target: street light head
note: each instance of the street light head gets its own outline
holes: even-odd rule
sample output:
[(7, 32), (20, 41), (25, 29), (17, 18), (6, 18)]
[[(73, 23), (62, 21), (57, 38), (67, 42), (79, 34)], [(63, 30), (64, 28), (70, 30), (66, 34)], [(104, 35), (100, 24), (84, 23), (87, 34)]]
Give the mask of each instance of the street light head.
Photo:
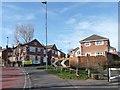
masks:
[(46, 4), (47, 4), (47, 1), (41, 3)]

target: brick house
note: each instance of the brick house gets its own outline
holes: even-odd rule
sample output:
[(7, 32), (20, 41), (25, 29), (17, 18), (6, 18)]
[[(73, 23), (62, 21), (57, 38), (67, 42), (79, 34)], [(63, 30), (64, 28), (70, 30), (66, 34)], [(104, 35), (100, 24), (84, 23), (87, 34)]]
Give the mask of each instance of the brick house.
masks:
[(117, 54), (116, 49), (117, 48), (115, 48), (111, 46), (110, 45), (109, 52), (113, 54)]
[(60, 50), (58, 50), (55, 44), (51, 45), (48, 45), (47, 48), (48, 61), (49, 66), (51, 63), (51, 58), (52, 58), (61, 57), (59, 58), (65, 57), (65, 53), (64, 53)]
[(107, 52), (116, 53), (116, 49), (110, 46), (110, 44), (109, 39), (95, 34), (93, 35), (88, 37), (80, 41), (81, 47), (81, 55), (84, 56), (88, 55), (91, 56), (96, 56), (101, 55), (105, 56), (105, 52)]
[(43, 45), (36, 39), (33, 40), (27, 43), (23, 44), (19, 44), (18, 46), (14, 47), (14, 49), (13, 54), (16, 55), (17, 61), (30, 60), (32, 60), (32, 64), (39, 64), (43, 65), (45, 62), (45, 56), (46, 54), (44, 45)]
[(4, 65), (7, 66), (9, 62), (8, 61), (11, 56), (12, 58), (13, 53), (13, 49), (9, 47), (8, 46), (7, 44), (5, 49), (2, 49), (2, 57)]
[(66, 57), (66, 54), (60, 50), (58, 50), (58, 57), (63, 58), (61, 57)]
[(0, 58), (2, 58), (2, 47), (0, 45)]
[(76, 57), (81, 56), (81, 50), (78, 46), (77, 48), (71, 50), (69, 55), (71, 56), (69, 57)]

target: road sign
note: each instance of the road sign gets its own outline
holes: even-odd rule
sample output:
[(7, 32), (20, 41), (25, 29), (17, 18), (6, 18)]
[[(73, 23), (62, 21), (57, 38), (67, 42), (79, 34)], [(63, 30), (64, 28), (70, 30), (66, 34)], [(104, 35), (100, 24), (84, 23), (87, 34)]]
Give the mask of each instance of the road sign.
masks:
[(70, 58), (53, 58), (52, 63), (53, 66), (56, 67), (66, 68), (70, 67), (70, 62), (68, 61), (72, 59)]

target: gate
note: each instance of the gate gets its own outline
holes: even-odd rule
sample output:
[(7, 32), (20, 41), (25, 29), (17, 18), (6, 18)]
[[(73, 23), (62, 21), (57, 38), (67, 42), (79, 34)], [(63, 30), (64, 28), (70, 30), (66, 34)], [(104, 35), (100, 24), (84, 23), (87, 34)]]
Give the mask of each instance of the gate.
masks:
[[(108, 68), (108, 81), (111, 82), (111, 80), (118, 78), (118, 83), (120, 79), (120, 75), (119, 71), (120, 73), (120, 68)], [(114, 76), (112, 76), (112, 72), (110, 71), (118, 71), (118, 75)]]

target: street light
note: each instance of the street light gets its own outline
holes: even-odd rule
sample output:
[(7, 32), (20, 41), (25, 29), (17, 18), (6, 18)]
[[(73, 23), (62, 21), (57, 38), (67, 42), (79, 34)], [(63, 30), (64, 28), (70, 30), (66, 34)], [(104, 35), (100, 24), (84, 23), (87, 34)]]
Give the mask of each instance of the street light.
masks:
[(45, 4), (46, 7), (45, 12), (45, 24), (46, 36), (46, 71), (48, 69), (48, 65), (47, 56), (47, 1), (41, 3), (44, 4)]
[(7, 46), (6, 44), (7, 56), (6, 64), (8, 67), (8, 47), (9, 37), (5, 37), (7, 38)]

